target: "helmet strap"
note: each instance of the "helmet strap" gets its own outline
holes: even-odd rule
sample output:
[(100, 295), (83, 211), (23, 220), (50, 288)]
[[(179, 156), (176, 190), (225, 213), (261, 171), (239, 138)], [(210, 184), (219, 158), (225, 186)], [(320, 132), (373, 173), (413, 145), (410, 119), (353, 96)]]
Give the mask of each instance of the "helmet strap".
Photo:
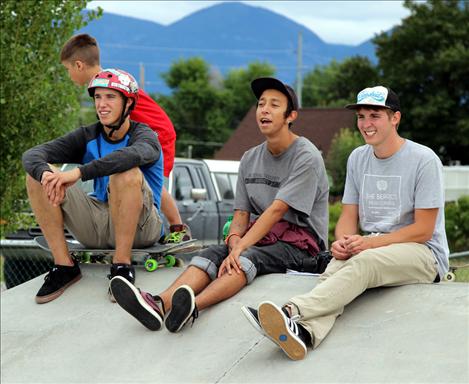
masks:
[(112, 129), (111, 130), (109, 134), (109, 138), (112, 138), (113, 133), (121, 128), (127, 118), (132, 110), (134, 105), (135, 105), (135, 101), (133, 101), (133, 102), (126, 111), (126, 106), (127, 98), (123, 96), (123, 107), (122, 111), (121, 116), (118, 123), (114, 125), (109, 125), (105, 126)]

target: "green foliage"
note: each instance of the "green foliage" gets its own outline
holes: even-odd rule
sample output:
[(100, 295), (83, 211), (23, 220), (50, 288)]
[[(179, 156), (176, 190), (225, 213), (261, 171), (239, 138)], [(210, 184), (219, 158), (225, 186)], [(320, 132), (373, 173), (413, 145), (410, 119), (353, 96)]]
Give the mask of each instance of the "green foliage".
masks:
[(176, 152), (180, 155), (184, 153), (189, 143), (193, 144), (192, 157), (209, 157), (225, 142), (255, 101), (250, 88), (250, 82), (256, 77), (273, 75), (274, 69), (270, 65), (262, 63), (251, 63), (247, 68), (233, 70), (223, 79), (220, 74), (212, 70), (208, 64), (202, 58), (194, 57), (186, 60), (182, 59), (174, 63), (168, 72), (162, 76), (173, 92), (171, 96), (157, 95), (155, 97), (171, 118), (177, 132)]
[(339, 201), (334, 203), (330, 203), (329, 206), (329, 218), (328, 235), (329, 247), (335, 240), (335, 230), (337, 223), (342, 211), (342, 205)]
[(2, 122), (1, 136), (2, 146), (0, 177), (1, 223), (2, 232), (12, 229), (18, 219), (18, 202), (25, 198), (25, 190), (24, 185), (25, 177), (21, 162), (22, 153), (30, 147), (51, 139), (70, 130), (76, 123), (78, 107), (77, 91), (59, 62), (59, 53), (63, 44), (77, 29), (86, 24), (86, 20), (96, 17), (96, 13), (92, 13), (87, 16), (80, 15), (80, 11), (86, 7), (86, 1), (49, 0), (45, 1), (26, 1), (4, 0), (0, 10), (1, 27), (0, 40), (1, 61), (0, 106)]
[(256, 99), (251, 90), (250, 83), (255, 79), (261, 77), (269, 77), (274, 75), (275, 69), (269, 63), (254, 62), (249, 64), (246, 69), (243, 68), (231, 70), (227, 75), (224, 81), (224, 87), (229, 95), (231, 106), (231, 114), (232, 118), (230, 124), (230, 128), (236, 128), (249, 109), (256, 103)]
[(343, 193), (345, 183), (347, 159), (352, 151), (359, 146), (364, 144), (362, 137), (358, 131), (346, 128), (342, 128), (339, 133), (334, 136), (326, 160), (326, 166), (328, 173), (332, 179), (332, 184), (330, 187), (330, 192), (331, 196), (341, 196)]
[(403, 119), (399, 129), (408, 137), (433, 149), (445, 160), (460, 160), (465, 164), (469, 164), (469, 73), (468, 69), (469, 57), (469, 3), (464, 1), (444, 0), (431, 0), (424, 2), (417, 2), (406, 0), (405, 5), (411, 12), (410, 16), (403, 20), (402, 24), (394, 28), (391, 33), (383, 33), (374, 39), (379, 60), (379, 65), (386, 83), (399, 94), (403, 111)]
[(445, 205), (445, 225), (449, 246), (452, 253), (456, 252), (467, 251), (469, 250), (469, 196), (460, 197), (457, 202), (450, 202)]
[(375, 85), (378, 81), (378, 70), (367, 57), (355, 56), (346, 59), (340, 63), (333, 61), (327, 65), (317, 67), (306, 75), (303, 82), (304, 86), (302, 105), (306, 107), (343, 107), (355, 99), (358, 92), (368, 86)]

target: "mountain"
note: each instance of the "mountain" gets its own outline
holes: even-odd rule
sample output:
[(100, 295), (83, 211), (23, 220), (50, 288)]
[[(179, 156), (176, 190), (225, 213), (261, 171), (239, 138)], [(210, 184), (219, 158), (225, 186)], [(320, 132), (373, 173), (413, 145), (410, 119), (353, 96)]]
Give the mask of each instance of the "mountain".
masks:
[(145, 89), (149, 92), (169, 93), (169, 90), (159, 75), (167, 71), (173, 61), (194, 56), (200, 56), (223, 74), (234, 68), (242, 67), (253, 61), (266, 61), (275, 66), (276, 76), (286, 82), (293, 84), (296, 77), (298, 34), (302, 33), (303, 73), (310, 71), (317, 65), (327, 64), (333, 59), (340, 60), (353, 55), (364, 55), (375, 61), (374, 48), (370, 41), (354, 46), (326, 43), (308, 28), (274, 12), (258, 7), (235, 2), (226, 2), (198, 11), (168, 26), (105, 12), (100, 19), (91, 22), (77, 33), (89, 33), (97, 39), (101, 48), (101, 60), (104, 67), (117, 67), (127, 70), (139, 78), (140, 62), (145, 67)]

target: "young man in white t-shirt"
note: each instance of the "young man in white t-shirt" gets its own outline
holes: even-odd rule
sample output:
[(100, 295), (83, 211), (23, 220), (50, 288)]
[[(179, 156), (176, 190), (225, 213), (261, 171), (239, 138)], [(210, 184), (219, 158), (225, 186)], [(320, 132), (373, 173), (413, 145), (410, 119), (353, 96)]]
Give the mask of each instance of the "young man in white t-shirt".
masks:
[(265, 332), (291, 359), (298, 360), (306, 356), (309, 341), (315, 349), (331, 330), (337, 317), (342, 314), (344, 307), (367, 289), (382, 286), (395, 286), (407, 284), (439, 282), (448, 268), (448, 247), (444, 225), (444, 193), (441, 161), (431, 149), (401, 137), (397, 131), (401, 118), (401, 110), (398, 96), (388, 88), (378, 86), (362, 90), (357, 97), (357, 103), (345, 106), (356, 111), (358, 128), (366, 143), (353, 151), (348, 160), (346, 181), (343, 199), (343, 209), (335, 230), (336, 241), (330, 246), (333, 258), (314, 289), (308, 293), (294, 297), (281, 308), (268, 301), (261, 303), (258, 309), (261, 331)]

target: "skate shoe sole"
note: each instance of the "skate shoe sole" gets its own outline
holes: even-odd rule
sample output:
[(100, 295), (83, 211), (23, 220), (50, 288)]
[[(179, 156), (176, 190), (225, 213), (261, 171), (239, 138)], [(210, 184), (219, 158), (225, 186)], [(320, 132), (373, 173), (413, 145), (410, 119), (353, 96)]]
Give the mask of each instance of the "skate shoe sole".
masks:
[(178, 288), (174, 292), (172, 297), (171, 310), (167, 317), (165, 321), (165, 326), (169, 331), (174, 333), (179, 331), (186, 323), (193, 313), (195, 308), (195, 299), (194, 294), (191, 288), (187, 285), (183, 285)]
[(65, 285), (56, 291), (48, 295), (44, 296), (37, 296), (36, 295), (35, 300), (37, 304), (42, 304), (47, 303), (54, 300), (63, 294), (65, 290), (73, 284), (77, 282), (81, 279), (82, 275), (80, 273), (79, 275), (75, 277), (75, 278)]
[(289, 327), (284, 314), (274, 303), (269, 302), (265, 302), (260, 304), (258, 312), (260, 323), (267, 336), (281, 348), (291, 360), (300, 360), (304, 358), (307, 352), (306, 347), (299, 337), (292, 332)]
[(136, 319), (147, 328), (153, 331), (161, 330), (162, 320), (161, 316), (144, 300), (139, 290), (124, 278), (120, 276), (115, 276), (110, 283), (110, 288), (115, 300), (122, 308)]

